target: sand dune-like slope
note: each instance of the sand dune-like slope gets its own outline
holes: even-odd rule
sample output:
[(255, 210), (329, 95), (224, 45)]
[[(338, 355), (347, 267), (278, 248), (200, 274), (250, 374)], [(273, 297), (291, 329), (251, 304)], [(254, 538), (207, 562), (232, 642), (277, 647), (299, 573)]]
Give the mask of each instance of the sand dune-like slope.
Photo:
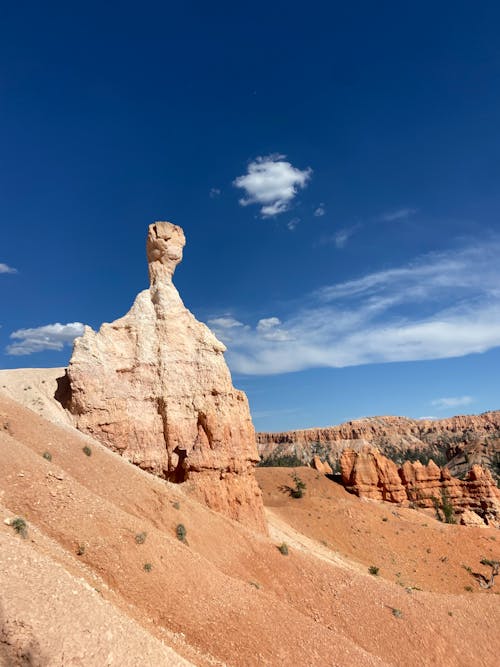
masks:
[[(207, 509), (190, 497), (189, 482), (174, 486), (145, 473), (69, 426), (61, 416), (58, 424), (47, 420), (57, 416), (57, 407), (49, 411), (50, 390), (44, 418), (21, 404), (28, 390), (36, 400), (36, 390), (12, 389), (4, 372), (0, 374), (0, 652), (5, 664), (78, 665), (194, 664), (261, 665), (496, 665), (499, 652), (500, 599), (494, 590), (482, 591), (452, 553), (459, 543), (467, 565), (475, 569), (478, 557), (498, 555), (497, 531), (444, 526), (410, 509), (394, 516), (394, 509), (358, 500), (310, 470), (300, 470), (308, 485), (305, 498), (293, 500), (279, 488), (289, 483), (289, 471), (278, 468), (257, 471), (266, 499), (271, 538), (259, 535)], [(20, 516), (27, 520), (27, 538), (20, 537), (4, 520)], [(442, 556), (450, 560), (450, 571), (441, 571), (442, 580), (429, 574)], [(186, 528), (186, 544), (176, 539), (176, 529), (180, 523)], [(378, 578), (367, 573), (367, 563), (381, 567)], [(285, 540), (289, 545), (289, 556), (282, 555), (276, 547)], [(433, 566), (421, 569), (422, 548)], [(405, 585), (423, 589), (408, 591), (396, 582), (396, 571)], [(22, 662), (22, 651), (33, 653), (33, 662)], [(429, 547), (419, 545), (426, 531), (430, 531)], [(82, 451), (85, 446), (92, 448), (90, 457)], [(470, 583), (473, 593), (463, 590)]]

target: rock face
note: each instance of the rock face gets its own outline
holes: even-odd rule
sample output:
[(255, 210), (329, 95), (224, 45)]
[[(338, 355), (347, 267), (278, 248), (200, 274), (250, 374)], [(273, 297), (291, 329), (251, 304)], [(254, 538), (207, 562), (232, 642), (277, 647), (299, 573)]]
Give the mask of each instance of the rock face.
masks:
[(130, 311), (123, 317), (110, 324), (103, 324), (98, 333), (86, 326), (83, 336), (76, 341), (67, 373), (70, 393), (65, 402), (79, 429), (95, 437), (133, 463), (150, 472), (174, 482), (188, 482), (199, 498), (210, 507), (261, 531), (266, 531), (261, 494), (254, 476), (254, 467), (258, 459), (254, 430), (245, 394), (233, 387), (229, 370), (223, 358), (225, 347), (204, 324), (198, 322), (185, 307), (172, 281), (175, 268), (182, 259), (185, 237), (181, 228), (166, 222), (158, 222), (149, 226), (146, 248), (151, 286), (138, 294)]
[(311, 467), (323, 474), (328, 475), (332, 475), (333, 471), (331, 467), (327, 461), (322, 461), (319, 456), (315, 455), (312, 460)]
[(359, 452), (345, 450), (341, 458), (341, 473), (344, 486), (350, 491), (362, 497), (393, 502), (402, 502), (406, 500), (406, 493), (400, 479), (396, 465), (375, 449), (366, 448)]
[(285, 456), (295, 456), (307, 464), (315, 454), (326, 460), (335, 468), (344, 449), (360, 450), (366, 446), (376, 447), (399, 465), (406, 459), (420, 459), (425, 462), (432, 458), (448, 468), (453, 475), (464, 477), (475, 463), (490, 470), (498, 484), (500, 480), (500, 410), (479, 415), (461, 416), (439, 420), (414, 420), (402, 417), (375, 417), (355, 420), (327, 428), (315, 428), (279, 433), (257, 433), (258, 450), (263, 459), (269, 461)]
[(462, 515), (462, 523), (472, 525), (474, 516), (487, 524), (500, 527), (500, 492), (493, 479), (490, 472), (477, 465), (473, 465), (465, 480), (452, 477), (448, 469), (439, 467), (431, 460), (426, 466), (418, 462), (406, 462), (398, 469), (395, 463), (384, 456), (375, 448), (365, 447), (359, 451), (345, 450), (341, 458), (341, 467), (342, 481), (347, 490), (361, 497), (400, 503), (411, 503), (419, 507), (430, 508), (441, 507), (445, 502), (450, 504), (456, 514)]

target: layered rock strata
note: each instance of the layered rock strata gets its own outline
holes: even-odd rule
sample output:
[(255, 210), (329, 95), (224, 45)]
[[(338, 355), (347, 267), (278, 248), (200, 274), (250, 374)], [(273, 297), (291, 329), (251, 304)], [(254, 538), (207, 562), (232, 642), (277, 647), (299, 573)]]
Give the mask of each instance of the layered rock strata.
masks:
[(182, 259), (185, 237), (181, 228), (166, 222), (158, 222), (149, 226), (146, 249), (151, 287), (138, 294), (130, 311), (123, 317), (109, 324), (103, 324), (98, 333), (86, 326), (83, 336), (76, 340), (67, 373), (69, 392), (65, 402), (78, 428), (96, 438), (131, 462), (150, 472), (174, 482), (188, 482), (198, 497), (210, 507), (261, 531), (266, 531), (261, 494), (254, 476), (254, 467), (258, 459), (254, 431), (246, 395), (233, 387), (229, 370), (223, 356), (225, 347), (204, 324), (198, 322), (185, 307), (172, 281), (176, 266)]
[(332, 427), (306, 429), (279, 433), (257, 433), (258, 450), (262, 458), (271, 462), (283, 456), (294, 456), (307, 463), (316, 455), (327, 458), (334, 469), (344, 449), (360, 450), (367, 445), (376, 447), (383, 453), (400, 464), (407, 458), (427, 460), (431, 457), (445, 464), (453, 475), (465, 476), (474, 464), (490, 469), (498, 483), (500, 479), (500, 410), (477, 415), (463, 415), (441, 420), (415, 420), (402, 417), (376, 417), (354, 420)]
[(361, 497), (399, 503), (409, 503), (422, 508), (442, 508), (444, 503), (450, 504), (454, 512), (464, 518), (463, 523), (473, 523), (479, 516), (483, 523), (500, 527), (500, 492), (493, 479), (490, 472), (474, 464), (464, 480), (453, 477), (448, 469), (437, 466), (432, 460), (427, 465), (408, 461), (398, 468), (395, 463), (384, 456), (376, 448), (366, 447), (360, 451), (345, 450), (341, 457), (341, 469), (342, 481), (347, 490)]

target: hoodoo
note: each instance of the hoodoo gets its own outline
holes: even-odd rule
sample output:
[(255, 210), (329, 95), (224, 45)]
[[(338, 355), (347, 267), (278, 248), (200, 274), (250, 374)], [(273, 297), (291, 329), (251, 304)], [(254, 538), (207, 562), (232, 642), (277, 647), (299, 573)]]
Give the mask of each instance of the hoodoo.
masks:
[(130, 311), (123, 317), (110, 324), (103, 324), (98, 333), (86, 326), (83, 336), (76, 340), (67, 375), (70, 393), (67, 404), (78, 428), (96, 438), (141, 468), (174, 482), (188, 482), (198, 497), (210, 507), (261, 531), (266, 531), (261, 494), (254, 476), (254, 467), (259, 458), (247, 398), (243, 392), (235, 389), (223, 355), (225, 348), (205, 324), (201, 323), (186, 309), (171, 279), (176, 267), (182, 259), (185, 238), (182, 228), (167, 222), (157, 222), (149, 226), (146, 248), (151, 286), (138, 294)]

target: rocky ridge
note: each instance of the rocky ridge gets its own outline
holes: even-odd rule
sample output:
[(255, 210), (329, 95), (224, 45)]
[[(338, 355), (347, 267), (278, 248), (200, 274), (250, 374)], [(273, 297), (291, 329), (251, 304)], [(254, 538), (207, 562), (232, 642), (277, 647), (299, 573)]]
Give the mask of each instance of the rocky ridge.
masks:
[(211, 508), (261, 531), (266, 531), (261, 494), (254, 476), (254, 467), (258, 459), (254, 430), (245, 394), (233, 387), (229, 370), (224, 359), (225, 346), (186, 309), (172, 280), (176, 266), (182, 259), (185, 237), (181, 228), (165, 221), (149, 225), (146, 248), (150, 282), (150, 287), (138, 294), (130, 311), (123, 317), (109, 324), (103, 324), (98, 333), (86, 326), (83, 336), (76, 340), (64, 383), (59, 398), (71, 414), (78, 429), (96, 438), (129, 461), (154, 474), (174, 482), (187, 482), (197, 496)]
[(407, 459), (420, 460), (425, 463), (431, 458), (448, 468), (452, 475), (465, 477), (473, 465), (481, 465), (490, 470), (498, 484), (500, 480), (500, 411), (492, 411), (480, 415), (460, 416), (439, 420), (415, 420), (402, 417), (387, 416), (353, 420), (333, 427), (305, 429), (279, 433), (256, 433), (259, 452), (263, 460), (271, 463), (284, 456), (295, 456), (304, 463), (309, 463), (315, 454), (326, 458), (334, 469), (338, 468), (342, 452), (346, 449), (360, 450), (367, 445), (375, 447), (400, 465)]

